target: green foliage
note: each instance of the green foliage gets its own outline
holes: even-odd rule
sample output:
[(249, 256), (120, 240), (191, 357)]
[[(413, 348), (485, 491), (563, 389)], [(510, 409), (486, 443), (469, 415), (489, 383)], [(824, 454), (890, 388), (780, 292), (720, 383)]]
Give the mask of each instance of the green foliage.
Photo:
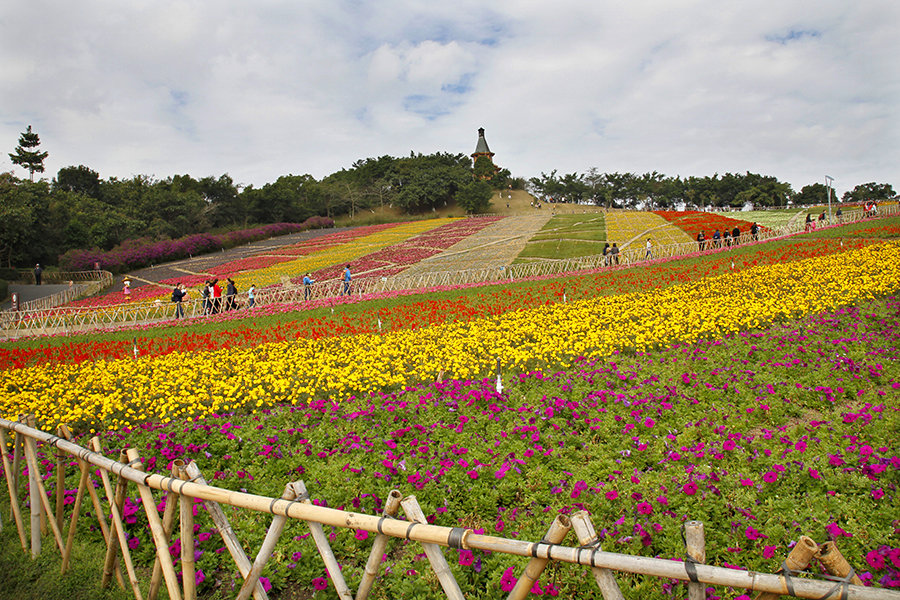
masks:
[(481, 213), (486, 212), (490, 209), (491, 203), (491, 198), (493, 194), (491, 185), (486, 181), (477, 180), (470, 181), (460, 186), (455, 196), (456, 203), (468, 213)]
[(29, 125), (26, 132), (21, 133), (15, 152), (7, 154), (13, 163), (23, 167), (29, 171), (32, 182), (34, 180), (34, 172), (43, 173), (45, 169), (43, 162), (49, 155), (47, 151), (42, 152), (37, 149), (40, 144), (39, 136), (31, 130), (33, 126)]
[(870, 182), (863, 184), (859, 184), (842, 196), (842, 201), (857, 203), (864, 202), (868, 200), (872, 200), (877, 202), (891, 199), (896, 195), (891, 184), (883, 183)]

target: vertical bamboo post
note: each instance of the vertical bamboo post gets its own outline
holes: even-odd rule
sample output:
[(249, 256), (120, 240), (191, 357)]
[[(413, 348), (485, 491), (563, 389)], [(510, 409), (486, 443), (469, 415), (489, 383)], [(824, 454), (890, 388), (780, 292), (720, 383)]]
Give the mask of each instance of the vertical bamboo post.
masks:
[(10, 498), (10, 508), (11, 516), (15, 521), (23, 551), (28, 551), (28, 542), (25, 535), (24, 526), (16, 490), (15, 483), (6, 446), (7, 440), (5, 431), (0, 440), (0, 453), (2, 453), (2, 461), (4, 473)]
[[(18, 498), (19, 484), (20, 468), (22, 440), (22, 436), (18, 431), (14, 435), (13, 447), (12, 482), (13, 493)], [(19, 422), (23, 421), (20, 417)]]
[[(379, 533), (376, 536), (364, 570), (364, 574), (356, 595), (356, 600), (366, 600), (380, 568), (380, 564), (388, 541), (388, 536)], [(396, 516), (402, 496), (400, 492), (395, 489), (390, 492), (381, 516), (387, 518), (392, 518)]]
[[(106, 587), (110, 580), (116, 564), (117, 548), (121, 550), (126, 569), (133, 592), (137, 600), (142, 600), (142, 596), (128, 548), (121, 514), (127, 490), (127, 480), (119, 474), (114, 495), (106, 473), (102, 468), (100, 474), (106, 492), (112, 518), (112, 523), (110, 531), (110, 537), (105, 558), (101, 586)], [(125, 453), (121, 451), (119, 461), (124, 464), (127, 460)], [(96, 442), (99, 447), (99, 441), (95, 437), (92, 442)]]
[[(65, 462), (68, 455), (57, 448), (56, 479), (56, 506), (55, 515), (57, 523), (57, 527), (61, 530), (63, 529), (63, 516), (65, 476)], [(62, 430), (62, 426), (57, 426), (57, 436), (61, 437)]]
[[(153, 539), (162, 568), (170, 600), (181, 600), (181, 591), (168, 548), (167, 540), (151, 490), (146, 485), (136, 484), (138, 488), (149, 523)], [(130, 448), (125, 452), (129, 462), (134, 462), (133, 468), (137, 470), (144, 470), (137, 451), (135, 448)]]
[[(176, 498), (177, 494), (173, 491), (169, 491), (166, 497), (166, 504), (163, 517), (162, 525), (164, 530), (167, 548), (170, 541), (174, 525), (175, 513), (176, 509), (179, 504)], [(156, 600), (162, 580), (162, 566), (157, 555), (154, 561), (148, 595), (148, 600)], [(174, 477), (178, 477), (178, 470), (183, 466), (183, 462), (179, 459), (174, 462), (172, 471)], [(184, 555), (184, 542), (182, 537), (182, 558)], [(193, 557), (193, 550), (190, 555)]]
[[(579, 511), (570, 517), (572, 527), (576, 534), (579, 543), (585, 546), (597, 543), (598, 539), (592, 522), (586, 511)], [(623, 600), (623, 596), (614, 577), (612, 571), (598, 567), (592, 567), (592, 571), (596, 582), (601, 591), (602, 596), (606, 600)]]
[[(549, 563), (549, 559), (533, 557), (527, 565), (522, 575), (508, 596), (508, 600), (522, 600), (530, 595), (531, 589)], [(543, 543), (552, 544), (560, 544), (573, 526), (566, 515), (557, 515), (542, 540)]]
[[(325, 565), (334, 586), (341, 600), (352, 600), (352, 594), (344, 579), (338, 563), (331, 549), (321, 524), (316, 522), (308, 521), (307, 523), (310, 529), (312, 536)], [(298, 481), (293, 484), (297, 492), (297, 498), (302, 502), (306, 504), (311, 503), (308, 491), (303, 481)]]
[[(283, 515), (275, 515), (273, 519), (249, 573), (240, 589), (237, 600), (248, 600), (259, 578), (266, 563), (271, 556), (275, 546), (283, 531), (287, 518)], [(298, 494), (292, 483), (286, 485), (281, 498), (285, 500), (295, 500)]]
[(856, 585), (863, 585), (861, 579), (856, 575), (851, 566), (839, 550), (833, 540), (820, 544), (816, 556), (831, 575), (846, 579), (852, 573), (849, 583)]
[[(47, 521), (48, 517), (49, 509), (46, 509), (42, 501), (39, 512), (40, 520), (40, 532), (41, 536), (47, 535), (48, 531)], [(23, 440), (26, 463), (28, 462), (28, 449), (30, 448), (34, 451), (35, 463), (37, 454), (36, 449), (36, 443), (34, 439), (26, 436)], [(32, 413), (25, 416), (25, 422), (27, 426), (33, 429), (37, 429), (37, 425), (35, 417)], [(46, 492), (43, 488), (42, 478), (40, 474), (40, 469), (37, 467), (35, 481), (41, 484), (40, 490), (42, 495), (46, 498)]]
[[(37, 490), (37, 494), (42, 510), (42, 514), (47, 515), (51, 513), (51, 506), (40, 473), (40, 467), (37, 460), (36, 443), (33, 438), (28, 438), (25, 449), (26, 457), (30, 474), (33, 470), (35, 474), (34, 483)], [(61, 533), (57, 525), (55, 518), (49, 520), (49, 525), (60, 552), (64, 552), (64, 544)], [(48, 520), (45, 518), (44, 523)]]
[[(806, 568), (819, 550), (819, 546), (810, 538), (806, 536), (801, 536), (798, 542), (789, 554), (783, 564), (791, 571), (800, 571)], [(754, 600), (777, 600), (780, 596), (780, 594), (762, 592), (758, 594)], [(786, 579), (785, 581), (784, 588), (784, 593), (788, 593), (789, 587)]]
[[(203, 502), (223, 540), (242, 577), (246, 578), (252, 566), (219, 504), (210, 500)], [(196, 464), (192, 460), (184, 467), (184, 471), (191, 480), (200, 485), (206, 485), (206, 482)], [(261, 584), (257, 582), (254, 591), (254, 600), (269, 600), (267, 595)]]
[[(421, 542), (421, 544), (444, 591), (450, 600), (463, 600), (463, 596), (458, 584), (454, 578), (447, 562), (438, 544)], [(400, 502), (408, 518), (415, 523), (427, 523), (426, 517), (414, 496), (408, 496)]]
[[(27, 465), (29, 484), (31, 547), (31, 556), (33, 560), (40, 555), (41, 547), (41, 530), (40, 525), (41, 519), (40, 515), (41, 507), (37, 483), (38, 475), (36, 470)], [(30, 441), (26, 438), (23, 442), (25, 447), (26, 463)]]
[(79, 484), (67, 537), (65, 547), (63, 551), (61, 569), (61, 575), (66, 572), (74, 540), (80, 509), (88, 481), (88, 477), (89, 473), (88, 469), (82, 469)]
[[(182, 580), (185, 600), (196, 600), (196, 591), (194, 553), (194, 530), (193, 507), (193, 498), (182, 494), (180, 498), (180, 526), (181, 550)], [(183, 469), (184, 465), (183, 461), (177, 459), (174, 470), (179, 478), (187, 480), (187, 476)]]
[[(699, 521), (692, 520), (685, 523), (684, 528), (687, 559), (692, 560), (697, 563), (705, 563), (706, 556), (705, 549), (705, 535), (703, 523)], [(704, 584), (691, 582), (688, 585), (688, 596), (689, 600), (705, 600), (706, 596)]]

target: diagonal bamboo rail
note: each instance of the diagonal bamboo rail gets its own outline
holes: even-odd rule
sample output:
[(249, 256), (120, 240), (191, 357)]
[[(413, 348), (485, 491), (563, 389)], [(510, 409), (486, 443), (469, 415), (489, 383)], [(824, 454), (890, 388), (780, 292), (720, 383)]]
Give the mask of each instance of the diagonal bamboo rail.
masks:
[[(412, 497), (401, 501), (410, 520), (350, 512), (297, 501), (297, 495), (273, 498), (219, 488), (191, 480), (145, 472), (140, 467), (140, 459), (134, 449), (117, 461), (56, 436), (18, 422), (0, 419), (0, 429), (17, 433), (28, 444), (46, 444), (99, 469), (109, 500), (114, 522), (110, 537), (103, 577), (105, 583), (109, 582), (117, 545), (132, 579), (133, 573), (122, 524), (119, 498), (124, 498), (127, 484), (137, 485), (143, 499), (171, 597), (181, 598), (169, 559), (168, 565), (162, 555), (168, 556), (167, 540), (151, 491), (173, 492), (177, 496), (225, 504), (263, 514), (341, 528), (361, 529), (384, 536), (418, 542), (425, 548), (476, 549), (535, 559), (572, 563), (595, 569), (603, 569), (716, 586), (725, 586), (751, 591), (818, 599), (841, 598), (848, 600), (900, 600), (900, 592), (856, 585), (845, 579), (837, 582), (794, 577), (788, 575), (741, 571), (694, 562), (688, 567), (685, 562), (604, 552), (596, 544), (572, 547), (546, 541), (534, 542), (477, 534), (470, 529), (426, 524), (416, 510), (417, 505)], [(257, 557), (268, 555), (275, 542), (267, 539)], [(258, 567), (255, 563), (245, 581), (248, 592)], [(117, 490), (113, 495), (107, 474), (117, 477)], [(142, 598), (139, 584), (133, 578), (132, 587), (136, 598)], [(840, 572), (850, 567), (836, 561), (833, 570)], [(585, 528), (579, 539), (591, 539), (591, 528)], [(40, 531), (39, 521), (32, 521), (32, 533)], [(836, 550), (828, 546), (827, 553), (837, 556)], [(100, 443), (95, 437), (91, 443), (97, 449)], [(40, 509), (45, 504), (39, 501), (32, 504)], [(20, 525), (20, 538), (24, 537), (24, 525)], [(185, 469), (189, 476), (192, 472), (189, 464)], [(11, 502), (18, 503), (18, 497), (10, 497)], [(277, 541), (280, 530), (271, 537)]]
[[(708, 239), (702, 252), (695, 241), (674, 244), (653, 246), (651, 259), (644, 260), (644, 247), (623, 246), (618, 257), (598, 255), (560, 260), (544, 260), (506, 265), (500, 268), (485, 268), (473, 263), (452, 271), (436, 271), (413, 275), (400, 274), (389, 277), (359, 277), (352, 280), (351, 293), (355, 296), (473, 284), (496, 283), (620, 266), (627, 266), (701, 253), (727, 251), (737, 246), (771, 240), (804, 233), (806, 224), (799, 221), (774, 230), (760, 230), (756, 237), (746, 233), (727, 246), (722, 240), (718, 245)], [(112, 305), (103, 308), (89, 307), (10, 311), (0, 312), (0, 338), (12, 338), (29, 335), (67, 334), (89, 330), (170, 321), (175, 318), (175, 306), (166, 298), (153, 301)], [(260, 307), (273, 304), (298, 304), (325, 300), (340, 301), (343, 289), (341, 281), (336, 279), (305, 286), (288, 283), (256, 291), (256, 305)], [(198, 299), (183, 303), (186, 318), (205, 317), (203, 303)], [(861, 210), (852, 209), (843, 214), (840, 225), (872, 219)], [(900, 204), (881, 208), (878, 217), (900, 215)], [(238, 294), (237, 301), (242, 306), (248, 306), (247, 292)]]

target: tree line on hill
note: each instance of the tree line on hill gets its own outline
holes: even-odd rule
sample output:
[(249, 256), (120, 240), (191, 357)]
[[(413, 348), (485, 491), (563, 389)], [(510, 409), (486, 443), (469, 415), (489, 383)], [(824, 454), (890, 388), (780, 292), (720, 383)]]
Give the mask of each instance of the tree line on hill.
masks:
[[(9, 160), (30, 172), (30, 179), (18, 179), (11, 173), (0, 173), (0, 266), (57, 264), (58, 257), (73, 249), (111, 250), (130, 240), (141, 238), (152, 240), (176, 239), (189, 234), (227, 231), (274, 223), (301, 223), (314, 216), (328, 217), (353, 216), (376, 207), (390, 207), (404, 213), (421, 213), (454, 204), (469, 213), (489, 211), (493, 189), (526, 188), (538, 198), (562, 202), (583, 202), (623, 208), (738, 207), (750, 202), (757, 206), (785, 206), (789, 201), (812, 205), (827, 201), (825, 185), (817, 183), (804, 186), (798, 194), (777, 178), (749, 173), (707, 177), (668, 177), (658, 173), (601, 173), (596, 169), (559, 176), (555, 170), (525, 182), (481, 156), (475, 163), (465, 154), (436, 153), (362, 159), (318, 181), (310, 175), (285, 175), (258, 188), (236, 184), (228, 174), (196, 179), (187, 174), (158, 179), (146, 175), (101, 179), (97, 172), (84, 165), (63, 167), (52, 180), (34, 181), (34, 173), (43, 173), (48, 152), (40, 150), (40, 138), (29, 126)], [(843, 195), (845, 201), (889, 198), (895, 194), (890, 184), (867, 183)]]
[(488, 210), (493, 190), (515, 184), (520, 188), (525, 182), (512, 180), (507, 170), (500, 170), (491, 181), (474, 177), (472, 159), (464, 154), (439, 153), (430, 155), (415, 154), (402, 158), (386, 156), (355, 161), (352, 166), (318, 180), (310, 175), (285, 175), (258, 188), (236, 184), (228, 174), (197, 179), (185, 174), (156, 179), (142, 174), (125, 179), (101, 179), (97, 172), (84, 165), (63, 167), (51, 181), (18, 179), (11, 173), (0, 173), (0, 266), (57, 264), (58, 257), (73, 249), (109, 250), (129, 240), (146, 237), (152, 240), (175, 239), (193, 233), (241, 229), (252, 225), (286, 222), (301, 223), (314, 216), (335, 217), (358, 214), (378, 206), (393, 207), (404, 213), (421, 213), (453, 203), (471, 214)]
[[(671, 209), (683, 206), (688, 209), (723, 208), (740, 208), (748, 204), (758, 208), (783, 207), (790, 205), (814, 205), (827, 203), (831, 194), (831, 202), (838, 202), (834, 190), (821, 183), (807, 184), (796, 193), (788, 183), (778, 181), (775, 177), (751, 173), (718, 175), (686, 178), (666, 176), (656, 171), (639, 175), (634, 173), (602, 173), (593, 167), (585, 174), (574, 173), (558, 175), (556, 170), (528, 180), (527, 190), (543, 201), (579, 203), (587, 203), (613, 208)], [(841, 202), (879, 201), (893, 198), (895, 193), (891, 185), (872, 182), (858, 185), (842, 195)]]

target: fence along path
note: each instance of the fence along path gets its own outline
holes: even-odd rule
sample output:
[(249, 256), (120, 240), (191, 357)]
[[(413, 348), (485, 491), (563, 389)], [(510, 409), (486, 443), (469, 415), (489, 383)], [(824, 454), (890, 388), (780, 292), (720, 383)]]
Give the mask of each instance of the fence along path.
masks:
[[(67, 571), (81, 510), (87, 493), (100, 529), (80, 529), (81, 534), (100, 536), (107, 547), (100, 584), (107, 587), (114, 577), (124, 590), (126, 586), (118, 561), (125, 564), (127, 579), (135, 598), (155, 600), (164, 584), (171, 599), (196, 599), (193, 552), (181, 552), (180, 579), (168, 547), (178, 521), (182, 547), (194, 548), (193, 498), (202, 500), (235, 563), (241, 585), (236, 597), (240, 600), (268, 598), (258, 579), (275, 550), (288, 519), (306, 522), (335, 589), (342, 600), (354, 599), (322, 526), (365, 530), (376, 535), (355, 598), (365, 600), (376, 582), (386, 545), (394, 538), (420, 543), (445, 595), (453, 600), (465, 597), (443, 555), (442, 548), (480, 550), (529, 558), (508, 598), (527, 598), (533, 584), (551, 561), (575, 564), (590, 569), (604, 600), (618, 600), (624, 597), (615, 577), (615, 571), (681, 581), (688, 585), (688, 598), (703, 599), (708, 585), (760, 592), (763, 599), (786, 595), (802, 598), (860, 600), (900, 600), (900, 592), (864, 587), (832, 541), (819, 545), (804, 535), (787, 558), (780, 573), (770, 574), (706, 565), (703, 523), (688, 521), (684, 528), (687, 560), (644, 557), (602, 551), (589, 514), (583, 510), (570, 516), (557, 515), (543, 539), (536, 542), (478, 534), (471, 529), (428, 524), (414, 496), (404, 496), (393, 489), (381, 515), (357, 513), (314, 505), (303, 481), (288, 482), (280, 499), (208, 486), (195, 462), (174, 461), (171, 476), (146, 472), (136, 449), (123, 450), (116, 461), (101, 454), (99, 438), (91, 438), (91, 450), (71, 442), (71, 432), (62, 425), (55, 436), (35, 428), (33, 415), (14, 421), (0, 419), (0, 450), (12, 516), (22, 549), (36, 559), (48, 534), (61, 555), (61, 572)], [(157, 555), (149, 582), (141, 582), (126, 539), (121, 510), (130, 485), (138, 488)], [(255, 559), (251, 562), (220, 506), (225, 505), (273, 517)], [(49, 454), (56, 450), (55, 513), (46, 487), (39, 463), (39, 447)], [(76, 498), (67, 516), (64, 498), (65, 471), (69, 456), (76, 458), (80, 476)], [(816, 557), (830, 574), (825, 580), (798, 576)], [(29, 526), (25, 526), (20, 501), (26, 476), (30, 503)], [(98, 475), (106, 496), (105, 507), (93, 483)], [(575, 533), (577, 545), (563, 544), (570, 531)], [(167, 502), (161, 517), (157, 505), (163, 495)], [(12, 459), (8, 447), (12, 432)], [(396, 516), (401, 507), (406, 519)]]
[[(560, 260), (538, 260), (526, 263), (485, 265), (473, 258), (469, 264), (482, 265), (473, 268), (446, 270), (436, 268), (422, 272), (416, 267), (391, 277), (357, 277), (352, 280), (351, 292), (354, 296), (480, 283), (503, 282), (527, 278), (598, 269), (604, 267), (629, 266), (660, 259), (667, 259), (699, 253), (697, 241), (652, 245), (652, 258), (645, 260), (646, 249), (643, 244), (631, 244), (621, 249), (618, 258), (598, 255)], [(166, 299), (149, 302), (120, 304), (102, 308), (92, 307), (10, 311), (0, 312), (0, 337), (11, 338), (26, 335), (79, 332), (87, 330), (158, 322), (175, 318), (175, 306)], [(330, 299), (338, 302), (343, 294), (343, 283), (335, 279), (306, 286), (294, 284), (287, 280), (279, 286), (257, 290), (255, 302), (258, 307), (273, 304), (289, 304)], [(722, 240), (717, 247), (711, 239), (706, 239), (703, 253), (726, 251), (737, 245), (767, 241), (804, 232), (806, 225), (801, 219), (776, 230), (760, 230), (756, 237), (746, 232), (728, 246)], [(206, 311), (199, 298), (183, 303), (186, 317), (202, 317)], [(841, 225), (869, 219), (861, 209), (851, 209), (842, 214)], [(879, 208), (880, 217), (900, 215), (900, 204)], [(245, 291), (237, 296), (238, 305), (246, 307), (249, 300)], [(493, 241), (475, 248), (501, 243)], [(503, 262), (510, 263), (513, 257), (507, 257)], [(440, 263), (428, 261), (436, 267)]]

